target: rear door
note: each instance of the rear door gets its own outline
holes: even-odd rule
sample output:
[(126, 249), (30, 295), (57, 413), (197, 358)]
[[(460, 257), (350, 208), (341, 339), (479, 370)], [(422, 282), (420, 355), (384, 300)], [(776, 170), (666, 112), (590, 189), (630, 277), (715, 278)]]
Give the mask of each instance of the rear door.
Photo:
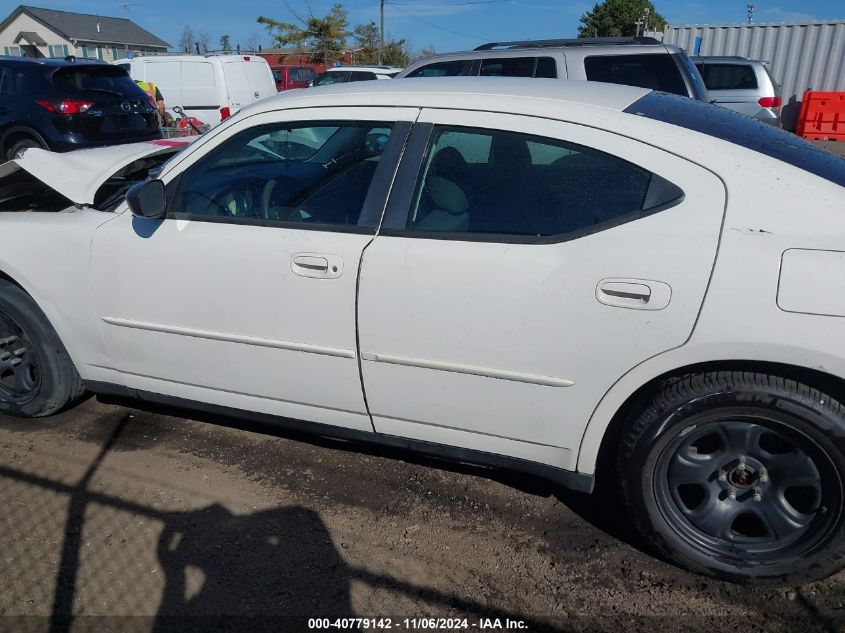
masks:
[(228, 102), (232, 115), (236, 112), (253, 101), (252, 93), (245, 69), (243, 60), (239, 58), (222, 58), (222, 65)]
[[(221, 121), (220, 109), (226, 104), (222, 102), (223, 92), (219, 83), (219, 77), (212, 62), (205, 60), (200, 61), (186, 60), (181, 63), (182, 69), (181, 89), (182, 97), (181, 105), (187, 114), (213, 126)], [(168, 94), (162, 90), (166, 105), (171, 109), (173, 105), (180, 105), (170, 102)]]
[(251, 102), (271, 96), (277, 93), (275, 81), (268, 65), (264, 59), (259, 57), (244, 56), (244, 67), (247, 79), (251, 92)]
[(620, 376), (647, 358), (684, 343), (692, 331), (714, 261), (725, 202), (724, 186), (713, 173), (638, 141), (592, 128), (535, 118), (487, 113), (424, 110), (409, 142), (381, 231), (364, 255), (359, 292), (359, 335), (364, 387), (376, 431), (528, 459), (572, 469), (584, 426), (601, 397)]

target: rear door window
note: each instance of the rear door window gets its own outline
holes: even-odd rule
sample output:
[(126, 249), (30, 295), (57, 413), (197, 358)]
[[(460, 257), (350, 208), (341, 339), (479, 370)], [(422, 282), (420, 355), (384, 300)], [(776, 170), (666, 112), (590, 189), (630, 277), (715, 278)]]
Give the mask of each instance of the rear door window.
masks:
[(758, 87), (757, 80), (753, 68), (746, 64), (721, 64), (701, 63), (696, 65), (708, 90), (753, 90)]
[(314, 69), (307, 67), (295, 67), (289, 69), (289, 77), (290, 81), (300, 83), (307, 83), (315, 79), (317, 75)]
[(688, 96), (688, 91), (678, 66), (668, 53), (662, 54), (615, 55), (589, 56), (584, 59), (585, 71), (587, 80), (633, 86)]
[(412, 232), (481, 234), (475, 238), (493, 241), (533, 240), (543, 238), (568, 239), (575, 233), (594, 232), (663, 208), (682, 199), (683, 193), (678, 187), (636, 165), (598, 150), (554, 139), (503, 131), (441, 127), (435, 129), (425, 166), (421, 174), (405, 229)]
[(350, 73), (342, 71), (335, 71), (333, 72), (325, 72), (318, 77), (314, 82), (314, 86), (332, 85), (330, 84), (343, 83), (349, 81)]
[(480, 61), (480, 76), (531, 77), (537, 77), (556, 78), (555, 59), (548, 57), (539, 58), (535, 57), (518, 57), (514, 58), (485, 58)]
[(376, 76), (374, 72), (360, 71), (351, 72), (350, 81), (364, 81), (375, 80)]
[(466, 59), (464, 60), (451, 60), (431, 63), (421, 67), (406, 75), (406, 78), (427, 77), (460, 76), (466, 76), (471, 74), (472, 60)]

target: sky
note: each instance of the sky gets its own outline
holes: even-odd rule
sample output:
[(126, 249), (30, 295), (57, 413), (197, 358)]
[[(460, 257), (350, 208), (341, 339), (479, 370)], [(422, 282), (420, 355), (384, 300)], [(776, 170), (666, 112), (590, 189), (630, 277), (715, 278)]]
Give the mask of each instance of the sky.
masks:
[[(408, 40), (412, 51), (432, 47), (438, 52), (469, 49), (488, 41), (575, 37), (581, 14), (593, 7), (593, 2), (549, 0), (385, 0), (385, 31), (387, 35)], [(255, 37), (265, 47), (271, 45), (271, 39), (256, 19), (260, 14), (286, 21), (295, 21), (289, 8), (298, 13), (307, 13), (306, 0), (246, 0), (28, 0), (27, 4), (47, 8), (129, 18), (176, 47), (185, 24), (199, 32), (207, 32), (216, 48), (221, 34), (229, 34), (233, 46), (246, 43)], [(655, 7), (671, 25), (741, 23), (747, 21), (746, 8), (749, 0), (714, 0), (682, 1), (653, 0)], [(805, 0), (798, 2), (751, 0), (755, 5), (754, 22), (778, 22), (845, 19), (845, 0)], [(379, 20), (379, 0), (345, 0), (351, 25)], [(335, 0), (309, 0), (314, 15), (325, 15)], [(3, 2), (11, 9), (14, 4)]]

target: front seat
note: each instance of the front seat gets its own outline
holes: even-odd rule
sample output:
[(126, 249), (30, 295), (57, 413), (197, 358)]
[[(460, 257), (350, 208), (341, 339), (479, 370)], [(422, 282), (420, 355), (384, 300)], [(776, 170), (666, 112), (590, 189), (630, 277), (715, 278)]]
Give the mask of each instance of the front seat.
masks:
[(413, 224), (413, 228), (420, 231), (435, 232), (466, 232), (469, 227), (469, 200), (463, 188), (456, 183), (466, 183), (468, 176), (468, 166), (461, 153), (455, 147), (445, 147), (437, 152), (430, 163), (424, 186), (417, 209), (416, 220)]

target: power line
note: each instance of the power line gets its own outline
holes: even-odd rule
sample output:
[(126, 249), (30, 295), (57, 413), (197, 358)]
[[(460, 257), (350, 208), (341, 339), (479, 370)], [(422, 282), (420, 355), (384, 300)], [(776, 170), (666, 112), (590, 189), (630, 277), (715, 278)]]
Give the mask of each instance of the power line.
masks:
[(396, 9), (410, 17), (437, 29), (445, 31), (459, 36), (464, 37), (478, 41), (479, 40), (484, 40), (485, 38), (456, 31), (446, 28), (415, 15), (403, 9), (396, 3), (388, 3), (384, 3), (395, 7)]
[(475, 0), (473, 1), (440, 3), (426, 2), (395, 2), (385, 1), (385, 5), (412, 6), (424, 6), (445, 7), (458, 6), (475, 5), (492, 4), (508, 2), (512, 2), (512, 0)]

